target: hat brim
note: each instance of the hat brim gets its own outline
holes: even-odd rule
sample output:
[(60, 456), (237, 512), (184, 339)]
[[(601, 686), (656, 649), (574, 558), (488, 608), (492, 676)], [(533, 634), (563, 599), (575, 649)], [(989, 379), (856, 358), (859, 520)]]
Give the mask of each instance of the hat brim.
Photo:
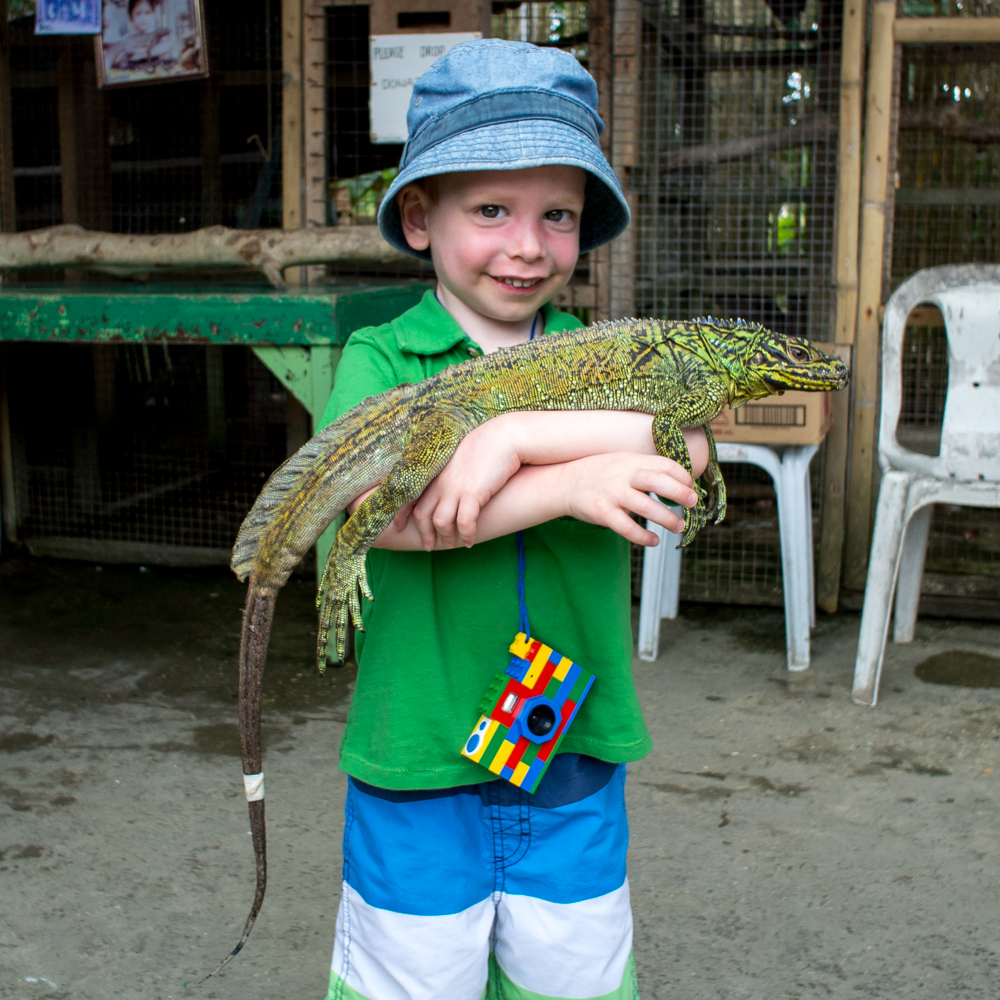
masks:
[(600, 150), (590, 138), (572, 126), (550, 119), (523, 119), (517, 121), (497, 123), (459, 133), (426, 150), (398, 174), (385, 194), (379, 210), (378, 221), (381, 234), (392, 246), (413, 257), (430, 261), (429, 250), (418, 251), (409, 246), (403, 232), (396, 195), (406, 184), (428, 177), (447, 173), (494, 170), (519, 170), (548, 165), (567, 165), (580, 167), (588, 173), (580, 235), (580, 254), (615, 239), (631, 221), (628, 205), (617, 179)]

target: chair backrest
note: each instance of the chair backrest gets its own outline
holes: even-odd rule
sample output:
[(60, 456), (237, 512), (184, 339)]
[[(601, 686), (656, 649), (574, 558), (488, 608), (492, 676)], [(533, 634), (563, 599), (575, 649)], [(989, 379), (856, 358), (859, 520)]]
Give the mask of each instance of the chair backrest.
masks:
[[(961, 265), (930, 268), (916, 273), (896, 289), (887, 305), (883, 325), (882, 388), (879, 452), (881, 467), (907, 470), (939, 478), (1000, 481), (1000, 265)], [(949, 376), (939, 456), (926, 456), (900, 446), (895, 434), (901, 405), (902, 344), (908, 315), (920, 304), (936, 305), (944, 317), (948, 347)]]

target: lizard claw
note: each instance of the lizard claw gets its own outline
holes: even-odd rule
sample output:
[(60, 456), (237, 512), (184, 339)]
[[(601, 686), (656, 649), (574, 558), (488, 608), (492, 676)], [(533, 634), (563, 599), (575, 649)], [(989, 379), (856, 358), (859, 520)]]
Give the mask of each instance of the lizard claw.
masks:
[(727, 507), (727, 498), (725, 484), (720, 475), (717, 480), (709, 484), (707, 494), (706, 519), (717, 524), (724, 520)]
[(336, 658), (342, 662), (346, 653), (348, 627), (352, 623), (357, 630), (364, 631), (362, 619), (360, 597), (364, 596), (368, 600), (375, 600), (367, 579), (364, 553), (342, 552), (343, 546), (336, 540), (327, 561), (317, 599), (317, 606), (319, 610), (319, 626), (317, 636), (317, 663), (321, 672), (325, 670), (327, 649), (333, 634)]
[(693, 508), (685, 508), (684, 513), (684, 529), (678, 547), (682, 548), (688, 546), (707, 521), (707, 514), (705, 500), (707, 493), (695, 482), (694, 489), (700, 499)]

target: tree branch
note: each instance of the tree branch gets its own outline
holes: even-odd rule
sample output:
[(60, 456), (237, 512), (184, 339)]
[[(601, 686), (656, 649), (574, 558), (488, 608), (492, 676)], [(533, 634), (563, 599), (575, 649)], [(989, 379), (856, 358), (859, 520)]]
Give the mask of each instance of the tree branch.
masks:
[(818, 115), (806, 124), (779, 128), (750, 137), (721, 140), (717, 142), (688, 146), (665, 154), (662, 159), (662, 171), (669, 172), (685, 167), (738, 159), (762, 152), (804, 145), (811, 142), (831, 139), (837, 135), (837, 124), (826, 115)]
[(287, 288), (281, 272), (291, 266), (344, 261), (396, 263), (410, 259), (384, 241), (375, 226), (323, 227), (288, 230), (240, 230), (217, 226), (179, 234), (138, 235), (92, 232), (75, 225), (63, 225), (13, 234), (0, 234), (0, 269), (90, 268), (128, 275), (179, 269), (248, 267), (259, 271), (280, 291)]
[(906, 130), (920, 130), (937, 132), (951, 139), (981, 145), (1000, 143), (1000, 125), (990, 122), (978, 121), (960, 116), (958, 106), (947, 108), (903, 108), (900, 114), (900, 128)]

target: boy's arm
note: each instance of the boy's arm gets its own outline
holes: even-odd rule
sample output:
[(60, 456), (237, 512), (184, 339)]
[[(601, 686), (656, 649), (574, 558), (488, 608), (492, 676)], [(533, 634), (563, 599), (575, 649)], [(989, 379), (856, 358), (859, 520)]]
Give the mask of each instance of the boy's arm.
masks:
[[(512, 413), (494, 419), (467, 435), (453, 457), (413, 508), (405, 508), (376, 543), (376, 547), (427, 551), (472, 544), (566, 515), (612, 528), (625, 537), (642, 544), (653, 544), (656, 538), (629, 518), (630, 512), (649, 517), (673, 532), (681, 530), (682, 520), (646, 494), (651, 491), (686, 507), (696, 503), (690, 476), (679, 464), (655, 454), (649, 415), (615, 411), (551, 412)], [(696, 476), (707, 465), (707, 441), (699, 428), (685, 432)], [(367, 493), (348, 507), (352, 511)]]
[[(640, 413), (613, 411), (534, 411), (508, 414), (496, 418), (474, 430), (462, 442), (447, 466), (426, 490), (412, 511), (425, 548), (450, 547), (456, 544), (471, 545), (482, 534), (476, 529), (480, 511), (522, 465), (539, 466), (572, 462), (586, 457), (629, 452), (638, 458), (657, 455), (652, 436), (652, 416)], [(696, 503), (690, 475), (677, 463), (666, 459), (657, 467), (673, 481), (660, 484), (664, 489), (647, 488), (687, 508)], [(708, 443), (700, 427), (684, 431), (695, 476), (702, 474), (708, 462)], [(615, 491), (615, 483), (604, 483), (618, 502), (633, 496)], [(675, 531), (673, 516), (660, 523)], [(624, 510), (640, 513), (632, 502), (625, 504)], [(603, 517), (597, 523), (607, 524)]]
[[(652, 492), (689, 507), (693, 492), (681, 482), (686, 476), (672, 460), (660, 456), (631, 453), (612, 453), (585, 457), (569, 462), (520, 468), (482, 508), (474, 526), (472, 542), (483, 542), (565, 515), (610, 528), (631, 541), (645, 545), (657, 545), (657, 537), (630, 518), (630, 512), (652, 520), (674, 532), (682, 531), (684, 520), (647, 494)], [(404, 509), (376, 542), (374, 547), (406, 551), (451, 549), (456, 543), (433, 532), (427, 544), (414, 518)], [(348, 509), (353, 510), (368, 493), (358, 498)]]

